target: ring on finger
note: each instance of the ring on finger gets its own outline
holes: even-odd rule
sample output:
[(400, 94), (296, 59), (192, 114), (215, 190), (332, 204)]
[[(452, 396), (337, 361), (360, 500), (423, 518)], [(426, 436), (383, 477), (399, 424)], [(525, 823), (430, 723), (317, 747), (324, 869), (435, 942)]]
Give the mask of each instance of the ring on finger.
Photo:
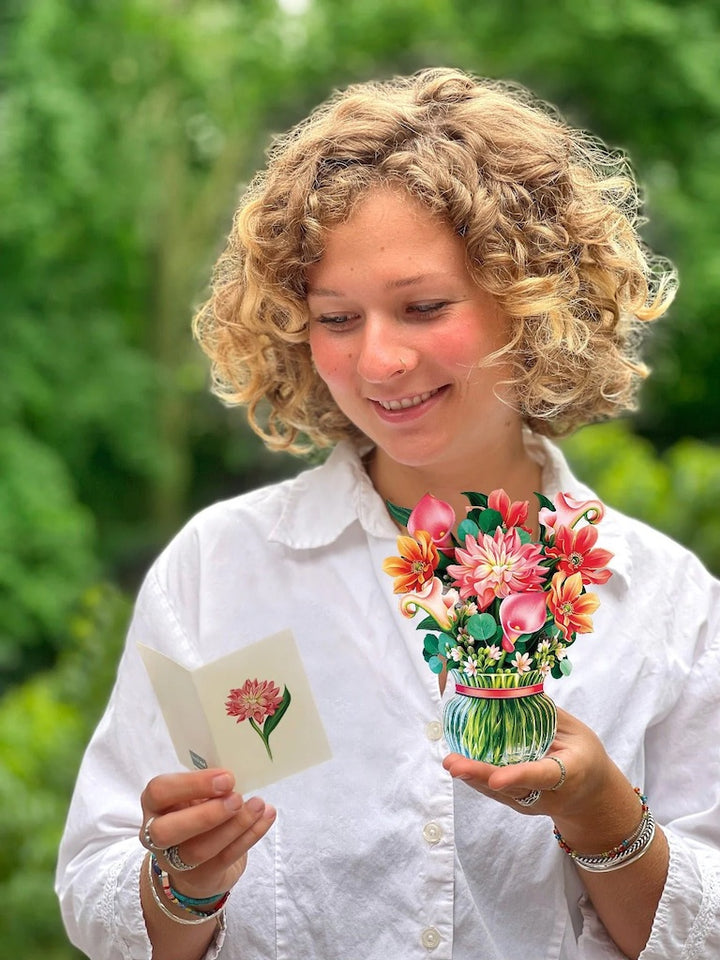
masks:
[(174, 845), (162, 850), (162, 853), (167, 862), (176, 870), (181, 872), (194, 869), (198, 864), (188, 864), (181, 858), (177, 845)]
[(140, 843), (147, 849), (153, 851), (160, 851), (162, 848), (156, 845), (153, 841), (150, 832), (150, 828), (156, 818), (151, 815), (144, 823), (141, 829), (140, 836)]
[(514, 798), (517, 804), (526, 807), (534, 805), (540, 798), (541, 794), (541, 790), (534, 789), (525, 796), (520, 798)]
[(560, 771), (560, 777), (557, 783), (548, 789), (551, 791), (556, 791), (563, 785), (566, 779), (566, 769), (563, 761), (558, 756), (551, 756), (547, 758), (554, 761), (558, 764)]

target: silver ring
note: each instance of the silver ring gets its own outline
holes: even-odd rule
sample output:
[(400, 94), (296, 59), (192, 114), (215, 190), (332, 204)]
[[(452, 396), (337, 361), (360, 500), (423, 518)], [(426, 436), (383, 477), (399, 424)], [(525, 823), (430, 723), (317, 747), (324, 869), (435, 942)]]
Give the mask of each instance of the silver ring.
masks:
[(158, 846), (154, 843), (150, 834), (150, 828), (156, 817), (152, 816), (147, 819), (141, 828), (140, 839), (141, 844), (147, 849), (153, 851), (160, 851), (162, 848)]
[(547, 758), (554, 761), (559, 765), (560, 771), (560, 777), (557, 783), (548, 789), (551, 791), (556, 791), (563, 785), (566, 779), (566, 769), (562, 760), (554, 755)]
[(176, 870), (181, 872), (194, 869), (198, 864), (188, 864), (180, 857), (178, 847), (176, 844), (162, 850), (162, 854), (169, 864)]
[(525, 796), (520, 798), (515, 798), (515, 802), (519, 805), (526, 807), (532, 806), (539, 801), (542, 791), (538, 790), (533, 790)]

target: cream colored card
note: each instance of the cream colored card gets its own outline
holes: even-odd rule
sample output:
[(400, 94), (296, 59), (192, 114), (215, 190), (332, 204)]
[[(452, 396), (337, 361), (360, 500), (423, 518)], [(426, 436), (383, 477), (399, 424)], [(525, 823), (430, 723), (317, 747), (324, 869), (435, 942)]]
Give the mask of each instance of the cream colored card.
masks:
[(234, 771), (238, 792), (254, 790), (329, 759), (332, 753), (291, 631), (285, 630), (200, 667), (188, 669), (158, 651), (139, 643), (137, 647), (148, 672), (180, 762), (190, 768), (222, 766)]

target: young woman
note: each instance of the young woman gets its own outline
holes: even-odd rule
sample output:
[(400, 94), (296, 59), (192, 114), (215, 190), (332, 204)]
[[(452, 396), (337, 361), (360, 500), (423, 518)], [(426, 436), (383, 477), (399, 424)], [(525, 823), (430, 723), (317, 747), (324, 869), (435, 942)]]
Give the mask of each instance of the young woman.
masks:
[[(514, 500), (534, 501), (533, 490), (592, 498), (548, 438), (628, 409), (644, 369), (635, 352), (639, 326), (663, 314), (672, 295), (672, 277), (652, 265), (638, 240), (636, 187), (625, 164), (518, 90), (449, 70), (428, 70), (408, 79), (350, 87), (276, 144), (266, 169), (247, 190), (195, 331), (213, 361), (216, 391), (226, 402), (246, 404), (251, 423), (272, 449), (334, 448), (326, 463), (289, 481), (215, 505), (194, 518), (157, 560), (143, 584), (112, 698), (83, 761), (61, 851), (57, 882), (68, 932), (89, 957), (228, 958), (478, 958), (707, 958), (720, 953), (720, 648), (718, 583), (678, 544), (609, 509), (603, 523), (603, 545), (615, 554), (593, 632), (574, 647), (575, 672), (549, 690), (560, 708), (557, 737), (543, 760), (498, 768), (445, 754), (440, 723), (446, 683), (426, 669), (414, 624), (403, 620), (382, 565), (398, 533), (383, 500), (411, 506), (428, 490), (463, 511), (461, 491), (504, 488)], [(134, 641), (139, 640), (194, 667), (286, 627), (292, 628), (332, 746), (333, 760), (263, 790), (264, 799), (239, 797), (226, 770), (180, 770)], [(581, 870), (569, 848), (616, 869)], [(645, 793), (657, 827), (651, 832), (636, 787)]]

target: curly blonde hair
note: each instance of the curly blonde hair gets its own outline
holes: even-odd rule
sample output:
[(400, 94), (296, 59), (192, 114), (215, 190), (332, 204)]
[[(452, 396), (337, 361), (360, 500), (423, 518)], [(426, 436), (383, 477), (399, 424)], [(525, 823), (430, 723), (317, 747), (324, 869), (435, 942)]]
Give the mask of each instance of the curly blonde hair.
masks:
[(640, 328), (666, 311), (674, 293), (674, 275), (667, 265), (649, 257), (638, 236), (638, 188), (624, 157), (568, 125), (519, 86), (477, 78), (454, 69), (426, 69), (411, 77), (353, 85), (328, 100), (271, 148), (266, 170), (258, 174), (241, 199), (226, 247), (215, 267), (211, 295), (194, 319), (195, 335), (212, 361), (213, 389), (227, 404), (246, 404), (250, 424), (270, 448), (300, 452), (363, 436), (339, 410), (312, 365), (308, 341), (305, 269), (322, 258), (325, 230), (349, 217), (356, 202), (373, 186), (399, 184), (465, 239), (469, 273), (481, 288), (493, 295), (511, 320), (511, 341), (493, 357), (510, 363), (515, 405), (526, 423), (537, 432), (558, 437), (585, 423), (611, 417), (633, 407), (638, 383), (648, 372), (638, 356)]

